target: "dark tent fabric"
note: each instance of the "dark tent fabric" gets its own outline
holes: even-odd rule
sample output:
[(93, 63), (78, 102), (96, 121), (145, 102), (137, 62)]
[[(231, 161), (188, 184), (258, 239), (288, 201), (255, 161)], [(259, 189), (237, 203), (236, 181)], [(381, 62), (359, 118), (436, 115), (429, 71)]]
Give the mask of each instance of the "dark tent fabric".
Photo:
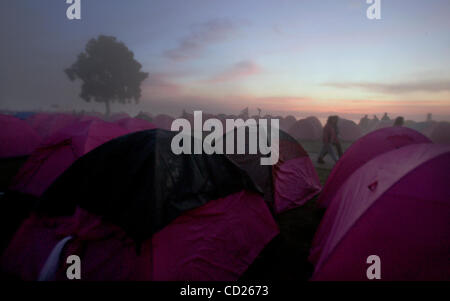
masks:
[(186, 211), (203, 205), (210, 201), (253, 186), (245, 173), (238, 169), (224, 155), (174, 155), (171, 149), (171, 140), (177, 133), (156, 129), (131, 134), (117, 138), (97, 148), (76, 161), (44, 194), (42, 200), (38, 206), (38, 211), (57, 216), (73, 214), (77, 206), (88, 210), (123, 228), (131, 237), (138, 241), (148, 238)]

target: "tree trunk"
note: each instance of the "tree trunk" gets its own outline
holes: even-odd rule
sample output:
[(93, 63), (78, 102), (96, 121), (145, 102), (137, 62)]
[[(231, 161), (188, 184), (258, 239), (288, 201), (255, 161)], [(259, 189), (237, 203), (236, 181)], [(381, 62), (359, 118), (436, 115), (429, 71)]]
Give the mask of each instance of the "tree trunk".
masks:
[(110, 116), (110, 104), (109, 100), (106, 100), (105, 103), (106, 113), (105, 111), (106, 118), (109, 118)]

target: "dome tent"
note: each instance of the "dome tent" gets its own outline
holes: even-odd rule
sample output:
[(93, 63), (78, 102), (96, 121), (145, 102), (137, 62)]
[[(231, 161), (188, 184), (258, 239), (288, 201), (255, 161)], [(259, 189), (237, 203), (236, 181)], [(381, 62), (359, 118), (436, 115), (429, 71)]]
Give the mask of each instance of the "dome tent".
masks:
[(74, 115), (63, 113), (37, 113), (32, 116), (26, 120), (37, 132), (40, 135), (45, 138), (68, 126), (73, 123), (77, 121), (77, 117)]
[(447, 258), (450, 253), (450, 229), (447, 224), (450, 219), (450, 189), (448, 185), (448, 171), (450, 167), (450, 147), (425, 143), (413, 144), (381, 154), (368, 162), (352, 173), (335, 195), (322, 221), (321, 227), (326, 224), (330, 230), (324, 237), (321, 251), (316, 253), (316, 265), (312, 280), (367, 280), (366, 272), (368, 267), (366, 260), (371, 255), (377, 255), (381, 261), (381, 280), (450, 280), (450, 263)]
[(77, 159), (102, 144), (112, 139), (130, 132), (116, 125), (102, 121), (85, 121), (83, 122), (76, 122), (45, 139), (39, 147), (32, 153), (13, 180), (10, 189), (16, 191), (36, 196), (40, 196), (51, 184), (60, 175)]
[(298, 140), (320, 140), (322, 136), (322, 126), (319, 120), (315, 117), (309, 117), (304, 119), (299, 120), (292, 125), (288, 132), (292, 137)]
[[(263, 155), (261, 153), (255, 154), (249, 154), (249, 140), (250, 132), (248, 126), (246, 129), (246, 150), (245, 154), (237, 154), (236, 147), (236, 131), (239, 129), (234, 129), (235, 147), (234, 154), (226, 154), (228, 158), (248, 174), (255, 185), (264, 196), (267, 202), (272, 205), (273, 213), (278, 214), (302, 205), (319, 193), (321, 189), (319, 178), (311, 160), (306, 152), (301, 145), (292, 137), (280, 129), (278, 141), (272, 141), (278, 144), (278, 162), (274, 165), (261, 165), (260, 159)], [(222, 137), (225, 142), (228, 138), (230, 132), (228, 132)], [(255, 128), (251, 130), (259, 135), (259, 129)], [(224, 147), (225, 153), (225, 143), (223, 143)], [(270, 126), (268, 130), (270, 133)]]
[(362, 136), (362, 130), (359, 125), (358, 125), (354, 122), (350, 120), (339, 118), (338, 123), (339, 136), (338, 138), (343, 141), (354, 141), (358, 139)]
[[(171, 139), (176, 133), (157, 129), (130, 134), (108, 142), (79, 159), (48, 189), (38, 207), (39, 211), (24, 223), (6, 251), (2, 261), (2, 268), (23, 279), (37, 279), (41, 267), (57, 242), (66, 236), (76, 237), (67, 243), (65, 252), (82, 255), (86, 280), (235, 280), (242, 274), (263, 248), (278, 232), (278, 228), (263, 197), (255, 191), (248, 177), (223, 155), (175, 155), (170, 151)], [(23, 245), (33, 250), (31, 258), (24, 257)], [(58, 271), (54, 279), (65, 279), (65, 271)], [(36, 237), (49, 243), (42, 244)]]
[(171, 130), (172, 121), (173, 123), (174, 119), (171, 116), (163, 114), (162, 114), (155, 116), (152, 120), (152, 122), (157, 128), (167, 130)]
[(1, 126), (0, 135), (0, 158), (5, 158), (27, 156), (39, 145), (41, 138), (26, 122), (15, 117), (6, 115), (0, 115), (0, 128)]
[(450, 144), (450, 122), (439, 122), (434, 125), (432, 129), (429, 137), (434, 143), (443, 144)]
[(330, 174), (318, 199), (318, 204), (323, 207), (327, 207), (330, 203), (331, 199), (340, 187), (353, 172), (368, 161), (379, 155), (391, 150), (415, 143), (432, 143), (428, 138), (416, 131), (405, 127), (390, 127), (374, 131), (366, 135), (355, 142), (349, 147), (334, 167)]

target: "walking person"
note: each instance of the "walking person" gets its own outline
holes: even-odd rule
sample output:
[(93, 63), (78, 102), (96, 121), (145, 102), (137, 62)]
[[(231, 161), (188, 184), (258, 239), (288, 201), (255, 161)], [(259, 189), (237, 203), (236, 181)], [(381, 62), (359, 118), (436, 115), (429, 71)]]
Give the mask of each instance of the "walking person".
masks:
[(338, 116), (329, 116), (326, 124), (323, 130), (323, 145), (318, 158), (317, 162), (321, 164), (325, 163), (323, 159), (328, 153), (336, 163), (338, 158), (332, 145), (336, 145), (339, 155), (342, 155), (342, 151), (340, 143), (338, 139), (337, 122), (338, 124)]

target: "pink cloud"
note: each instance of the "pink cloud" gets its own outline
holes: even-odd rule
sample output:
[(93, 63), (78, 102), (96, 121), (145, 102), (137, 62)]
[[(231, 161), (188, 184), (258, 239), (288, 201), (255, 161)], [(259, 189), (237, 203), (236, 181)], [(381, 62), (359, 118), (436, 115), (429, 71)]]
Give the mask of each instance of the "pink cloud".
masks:
[(250, 61), (242, 61), (235, 64), (228, 69), (223, 72), (216, 75), (207, 80), (210, 82), (215, 82), (213, 83), (231, 81), (242, 78), (262, 73), (263, 71), (262, 67), (254, 62)]
[(171, 82), (167, 74), (159, 73), (154, 73), (149, 75), (147, 79), (143, 85), (143, 90), (145, 95), (168, 95), (166, 96), (173, 95), (177, 95), (184, 89), (181, 85)]
[(178, 46), (172, 49), (170, 49), (164, 52), (164, 56), (175, 61), (181, 61), (196, 57), (209, 45), (215, 43), (228, 39), (236, 29), (234, 24), (228, 20), (224, 19), (216, 19), (193, 27), (190, 34), (180, 40)]

